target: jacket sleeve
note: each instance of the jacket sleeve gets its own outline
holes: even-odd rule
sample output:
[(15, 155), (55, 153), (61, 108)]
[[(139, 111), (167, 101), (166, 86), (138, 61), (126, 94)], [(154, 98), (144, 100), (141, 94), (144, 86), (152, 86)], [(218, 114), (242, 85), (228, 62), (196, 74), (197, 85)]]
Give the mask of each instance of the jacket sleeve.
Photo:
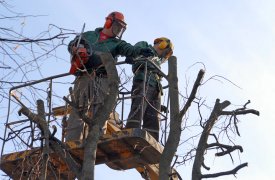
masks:
[[(89, 49), (90, 47), (90, 46), (87, 39), (88, 39), (90, 31), (86, 32), (84, 32), (81, 39), (80, 44), (84, 45), (85, 48)], [(79, 39), (79, 35), (77, 35), (74, 39), (69, 42), (68, 46), (68, 50), (71, 54), (72, 47), (77, 45), (78, 39)]]
[(141, 54), (141, 49), (147, 47), (149, 47), (148, 43), (144, 41), (139, 42), (134, 45), (134, 46), (129, 43), (125, 42), (127, 41), (121, 40), (121, 42), (119, 42), (117, 46), (117, 50), (118, 54), (122, 55), (123, 56), (133, 57), (135, 58)]
[(133, 46), (143, 48), (148, 48), (149, 46), (149, 44), (145, 41), (141, 41), (139, 42), (138, 42)]

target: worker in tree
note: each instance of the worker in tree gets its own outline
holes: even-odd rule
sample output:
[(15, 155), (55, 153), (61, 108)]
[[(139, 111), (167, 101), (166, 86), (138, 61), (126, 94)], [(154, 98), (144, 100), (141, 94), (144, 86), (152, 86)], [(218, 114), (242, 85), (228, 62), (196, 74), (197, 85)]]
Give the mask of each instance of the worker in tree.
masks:
[[(166, 110), (164, 106), (161, 106), (162, 85), (160, 84), (161, 77), (159, 73), (158, 68), (160, 69), (160, 65), (168, 60), (168, 59), (173, 53), (173, 45), (171, 41), (166, 38), (162, 37), (154, 40), (154, 46), (148, 45), (148, 43), (144, 41), (138, 42), (135, 46), (143, 47), (148, 47), (152, 49), (154, 53), (153, 57), (145, 58), (152, 62), (157, 66), (155, 67), (152, 63), (147, 62), (147, 73), (145, 74), (145, 61), (139, 61), (139, 59), (134, 59), (130, 57), (125, 58), (127, 63), (132, 64), (132, 68), (134, 75), (132, 89), (131, 91), (132, 99), (131, 109), (126, 124), (126, 128), (141, 128), (141, 121), (143, 118), (143, 129), (147, 131), (157, 140), (159, 139), (159, 113), (161, 109)], [(145, 84), (145, 90), (144, 87), (144, 82)], [(146, 82), (143, 81), (146, 79)]]
[[(153, 55), (153, 51), (147, 47), (142, 47), (134, 46), (120, 39), (126, 29), (126, 25), (123, 14), (119, 12), (112, 12), (107, 17), (103, 28), (97, 28), (93, 31), (88, 31), (81, 34), (81, 40), (77, 37), (69, 43), (68, 49), (72, 56), (76, 57), (73, 61), (70, 73), (75, 75), (74, 87), (72, 96), (76, 99), (76, 105), (84, 109), (87, 116), (92, 117), (96, 112), (98, 108), (104, 101), (103, 97), (108, 91), (108, 86), (107, 73), (105, 68), (102, 64), (100, 57), (95, 53), (98, 52), (110, 53), (113, 58), (109, 61), (116, 61), (118, 55), (136, 57), (141, 55), (147, 57)], [(66, 141), (83, 139), (87, 134), (87, 128), (84, 122), (80, 119), (77, 111), (73, 110), (68, 118), (65, 137)]]

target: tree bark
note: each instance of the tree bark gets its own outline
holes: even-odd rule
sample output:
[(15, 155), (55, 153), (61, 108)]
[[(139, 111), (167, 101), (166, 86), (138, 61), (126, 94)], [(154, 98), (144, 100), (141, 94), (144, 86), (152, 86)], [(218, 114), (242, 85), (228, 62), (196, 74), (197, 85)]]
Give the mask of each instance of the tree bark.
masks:
[(163, 152), (160, 158), (159, 169), (160, 167), (159, 174), (159, 179), (162, 180), (168, 180), (171, 173), (171, 167), (170, 167), (173, 157), (178, 145), (181, 129), (179, 118), (178, 119), (179, 111), (178, 85), (177, 70), (177, 60), (175, 56), (171, 56), (169, 60), (168, 61), (169, 68), (168, 73), (169, 91), (170, 95), (170, 114), (170, 132)]
[(170, 97), (171, 101), (170, 102), (170, 112), (171, 110), (170, 119), (170, 130), (167, 142), (166, 141), (165, 147), (160, 159), (160, 171), (159, 176), (160, 180), (168, 180), (172, 172), (171, 167), (171, 163), (176, 152), (179, 144), (181, 133), (181, 129), (182, 119), (185, 113), (186, 113), (192, 102), (195, 98), (196, 93), (201, 82), (205, 72), (202, 70), (200, 70), (196, 80), (189, 98), (183, 109), (179, 111), (178, 85), (177, 72), (177, 68), (176, 57), (172, 56), (169, 60), (169, 72), (168, 77)]
[[(69, 153), (66, 153), (66, 151), (64, 151), (64, 148), (59, 140), (54, 137), (50, 137), (49, 140), (49, 144), (50, 148), (52, 148), (54, 152), (58, 153), (60, 156), (66, 163), (73, 172), (77, 177), (79, 180), (80, 178), (80, 165), (71, 157)], [(18, 112), (23, 114), (27, 117), (33, 122), (37, 124), (43, 134), (51, 134), (47, 124), (45, 120), (38, 115), (31, 112), (24, 104), (20, 103), (22, 106), (21, 110)]]
[[(49, 133), (46, 133), (49, 131), (45, 131), (45, 135), (44, 133), (42, 133), (42, 137), (43, 139), (41, 140), (42, 152), (42, 169), (40, 173), (40, 179), (42, 180), (46, 180), (47, 176), (47, 171), (49, 156), (49, 150), (50, 152), (49, 145)], [(41, 100), (37, 100), (37, 108), (38, 116), (42, 118), (45, 122), (46, 121), (45, 117), (45, 113), (44, 102)]]
[(84, 145), (84, 157), (82, 169), (82, 178), (80, 179), (87, 180), (93, 180), (94, 178), (94, 169), (96, 158), (97, 142), (98, 144), (99, 139), (102, 134), (102, 129), (104, 125), (115, 105), (118, 94), (118, 86), (119, 80), (118, 75), (112, 55), (109, 53), (96, 53), (100, 56), (103, 63), (106, 69), (108, 76), (109, 93), (104, 98), (104, 102), (103, 104), (98, 110), (91, 121), (89, 121), (93, 123), (88, 124), (89, 128), (88, 137), (87, 135), (86, 141)]
[[(230, 171), (220, 172), (212, 174), (208, 174), (202, 175), (201, 170), (201, 166), (205, 167), (204, 162), (204, 154), (207, 149), (212, 147), (215, 146), (226, 149), (219, 153), (216, 153), (216, 156), (222, 156), (230, 153), (237, 149), (241, 151), (242, 152), (243, 151), (242, 147), (237, 145), (233, 146), (226, 145), (218, 143), (214, 143), (210, 144), (207, 143), (210, 133), (214, 125), (220, 116), (225, 115), (230, 115), (234, 117), (232, 118), (236, 118), (237, 115), (241, 115), (250, 113), (252, 114), (259, 115), (259, 111), (258, 111), (251, 109), (246, 110), (246, 105), (242, 108), (236, 110), (230, 111), (223, 111), (226, 107), (230, 105), (230, 101), (225, 101), (221, 103), (219, 99), (216, 99), (216, 101), (214, 107), (208, 120), (207, 121), (202, 133), (197, 147), (196, 152), (195, 158), (192, 171), (192, 180), (200, 180), (203, 178), (213, 178), (226, 175), (232, 174), (236, 174), (238, 170), (239, 170), (244, 167), (247, 166), (247, 163), (242, 164)], [(238, 125), (234, 124), (236, 129)], [(247, 104), (251, 102), (249, 100)]]
[(201, 180), (202, 176), (201, 172), (201, 168), (204, 163), (204, 153), (207, 148), (207, 142), (210, 132), (214, 125), (217, 119), (220, 115), (223, 109), (230, 105), (230, 103), (229, 101), (225, 101), (222, 103), (221, 104), (219, 99), (217, 99), (213, 110), (205, 127), (204, 128), (199, 141), (194, 162), (192, 172), (192, 180)]

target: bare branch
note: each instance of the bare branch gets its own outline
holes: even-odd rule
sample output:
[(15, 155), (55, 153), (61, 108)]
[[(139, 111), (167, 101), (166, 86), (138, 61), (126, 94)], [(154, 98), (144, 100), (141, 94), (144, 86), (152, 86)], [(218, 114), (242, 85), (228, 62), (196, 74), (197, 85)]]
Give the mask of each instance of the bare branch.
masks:
[(228, 79), (222, 76), (218, 75), (215, 75), (211, 77), (201, 84), (203, 85), (212, 79), (217, 80), (216, 77), (221, 78), (229, 82), (240, 89), (243, 89)]
[(48, 38), (34, 39), (12, 39), (0, 38), (0, 41), (7, 42), (20, 42), (24, 43), (37, 42), (41, 42), (50, 41), (54, 39), (63, 39), (69, 37), (66, 35), (71, 35), (76, 33), (60, 33), (62, 34), (58, 34)]
[(238, 115), (253, 114), (259, 116), (260, 114), (260, 112), (256, 110), (252, 109), (248, 109), (248, 110), (232, 111), (223, 111), (222, 110), (221, 115)]
[(243, 150), (242, 146), (234, 145), (236, 146), (231, 146), (218, 143), (213, 143), (211, 144), (210, 144), (206, 147), (209, 148), (214, 147), (223, 148), (227, 149), (227, 151), (223, 151), (223, 152), (216, 153), (216, 156), (222, 156), (230, 153), (234, 151), (235, 150), (240, 150), (240, 152), (243, 152)]
[[(65, 161), (70, 168), (76, 175), (79, 179), (80, 177), (80, 166), (71, 156), (68, 152), (66, 153), (62, 147), (62, 143), (57, 139), (50, 135), (51, 139), (50, 138), (49, 144), (52, 149), (59, 154), (61, 158)], [(51, 134), (47, 124), (41, 117), (33, 113), (21, 102), (22, 107), (23, 108), (19, 111), (26, 116), (32, 121), (38, 125), (42, 132), (46, 132), (49, 134)]]
[(230, 103), (229, 101), (225, 101), (221, 103), (219, 99), (216, 99), (216, 102), (213, 109), (208, 121), (207, 122), (204, 129), (202, 133), (199, 141), (195, 158), (193, 166), (192, 175), (192, 179), (195, 180), (199, 180), (201, 176), (201, 168), (203, 164), (204, 160), (204, 153), (207, 148), (207, 141), (211, 130), (219, 116), (222, 110), (223, 109), (227, 107)]
[(210, 167), (206, 166), (204, 162), (202, 163), (202, 167), (206, 169), (206, 170), (210, 170)]
[(243, 168), (249, 165), (247, 164), (249, 163), (244, 163), (240, 165), (233, 169), (234, 170), (217, 173), (211, 174), (205, 174), (200, 177), (202, 178), (213, 178), (221, 176), (229, 175), (233, 175), (237, 174), (238, 171)]
[(194, 84), (190, 95), (184, 107), (180, 112), (179, 115), (180, 120), (186, 112), (190, 106), (192, 102), (195, 98), (195, 96), (199, 86), (201, 85), (201, 82), (203, 78), (205, 72), (204, 70), (200, 70), (197, 76), (197, 78)]

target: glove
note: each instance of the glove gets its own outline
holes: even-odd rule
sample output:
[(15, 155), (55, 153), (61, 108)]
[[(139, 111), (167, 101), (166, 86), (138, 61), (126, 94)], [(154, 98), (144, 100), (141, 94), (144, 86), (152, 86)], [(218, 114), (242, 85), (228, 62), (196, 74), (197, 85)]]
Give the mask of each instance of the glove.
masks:
[(125, 62), (128, 64), (134, 64), (134, 59), (131, 57), (126, 57)]
[(167, 107), (163, 105), (161, 105), (161, 112), (168, 113), (169, 113), (169, 111)]
[(87, 52), (87, 49), (83, 47), (79, 47), (78, 50), (76, 47), (72, 47), (72, 53), (74, 56), (78, 56), (83, 60), (88, 60), (89, 56)]
[(147, 48), (143, 48), (141, 49), (140, 50), (140, 55), (144, 55), (142, 56), (147, 57), (154, 56), (154, 54), (152, 50), (153, 49)]

